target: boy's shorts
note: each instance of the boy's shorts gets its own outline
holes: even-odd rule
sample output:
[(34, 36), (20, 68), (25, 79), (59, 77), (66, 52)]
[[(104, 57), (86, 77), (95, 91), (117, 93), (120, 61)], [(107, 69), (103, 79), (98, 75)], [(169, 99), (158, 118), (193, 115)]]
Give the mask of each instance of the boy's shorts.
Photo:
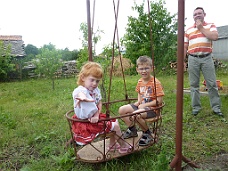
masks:
[[(146, 119), (151, 118), (152, 118), (156, 117), (156, 113), (153, 111), (151, 110), (147, 112), (147, 116)], [(138, 110), (138, 106), (134, 105), (135, 104), (130, 104), (131, 106), (134, 110), (134, 111)], [(148, 110), (151, 108), (147, 107), (143, 109)]]

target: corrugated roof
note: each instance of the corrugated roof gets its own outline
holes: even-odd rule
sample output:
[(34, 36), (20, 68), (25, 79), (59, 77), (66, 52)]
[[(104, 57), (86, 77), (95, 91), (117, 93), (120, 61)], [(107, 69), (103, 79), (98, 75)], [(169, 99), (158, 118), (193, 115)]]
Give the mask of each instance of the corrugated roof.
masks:
[(5, 40), (3, 41), (10, 40), (22, 40), (22, 36), (20, 35), (0, 35), (0, 40)]

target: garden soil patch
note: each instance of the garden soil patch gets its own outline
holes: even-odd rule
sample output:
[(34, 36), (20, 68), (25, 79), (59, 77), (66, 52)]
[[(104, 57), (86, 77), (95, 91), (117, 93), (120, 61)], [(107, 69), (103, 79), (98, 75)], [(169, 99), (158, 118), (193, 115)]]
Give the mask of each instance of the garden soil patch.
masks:
[[(228, 171), (228, 152), (222, 152), (212, 157), (196, 163), (195, 164), (200, 167), (201, 170), (212, 171)], [(187, 165), (182, 168), (183, 171), (194, 171), (197, 170), (193, 168), (188, 165)]]

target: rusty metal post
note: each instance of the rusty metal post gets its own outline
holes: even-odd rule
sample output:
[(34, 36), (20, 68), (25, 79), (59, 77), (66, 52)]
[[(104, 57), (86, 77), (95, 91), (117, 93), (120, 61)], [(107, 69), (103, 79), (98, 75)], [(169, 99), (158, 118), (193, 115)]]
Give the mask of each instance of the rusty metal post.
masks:
[(176, 171), (181, 171), (182, 153), (182, 130), (183, 110), (183, 68), (184, 44), (184, 19), (185, 5), (184, 0), (179, 0), (178, 3), (178, 48), (177, 71), (177, 87), (176, 106), (176, 154), (173, 160), (170, 164), (171, 168), (175, 168)]
[(183, 118), (183, 90), (184, 62), (184, 28), (185, 4), (185, 0), (178, 0), (178, 51), (177, 70), (177, 87), (176, 106), (176, 154), (170, 165), (171, 168), (175, 168), (176, 171), (180, 171), (182, 170), (181, 166), (182, 162), (182, 160), (190, 165), (190, 166), (198, 168), (198, 166), (197, 166), (185, 157), (182, 154), (182, 138), (183, 124), (182, 126)]
[(93, 61), (92, 56), (92, 34), (91, 25), (90, 10), (90, 0), (87, 0), (87, 19), (88, 33), (88, 47), (89, 61)]

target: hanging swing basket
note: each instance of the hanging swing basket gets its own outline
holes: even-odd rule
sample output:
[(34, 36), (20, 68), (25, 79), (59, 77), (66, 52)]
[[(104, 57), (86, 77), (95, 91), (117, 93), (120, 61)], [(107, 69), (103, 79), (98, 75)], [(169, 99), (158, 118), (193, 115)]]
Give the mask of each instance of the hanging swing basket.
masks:
[[(131, 113), (124, 116), (108, 117), (104, 119), (100, 119), (99, 122), (106, 122), (114, 119), (118, 119), (119, 123), (123, 123), (119, 125), (124, 125), (124, 123), (122, 120), (123, 117), (130, 117), (133, 121), (138, 130), (138, 136), (136, 137), (131, 138), (127, 139), (123, 139), (122, 137), (118, 137), (122, 139), (131, 146), (126, 153), (123, 154), (119, 153), (118, 149), (115, 149), (115, 146), (111, 148), (109, 146), (109, 139), (110, 135), (116, 135), (115, 132), (106, 133), (98, 135), (94, 140), (84, 145), (78, 145), (74, 139), (74, 134), (72, 130), (72, 126), (74, 122), (90, 122), (86, 120), (74, 119), (73, 116), (75, 115), (74, 110), (71, 110), (66, 113), (65, 116), (69, 124), (70, 131), (72, 139), (73, 140), (71, 144), (73, 146), (75, 155), (77, 161), (80, 161), (90, 163), (97, 163), (104, 162), (120, 157), (131, 154), (132, 153), (146, 149), (151, 146), (158, 142), (159, 125), (160, 127), (162, 120), (162, 109), (165, 104), (163, 103), (162, 105), (153, 109), (154, 112), (156, 112), (156, 117), (149, 119), (146, 120), (147, 123), (150, 130), (151, 130), (153, 139), (152, 140), (147, 146), (139, 146), (139, 142), (142, 136), (142, 131), (138, 125), (140, 123), (136, 123), (137, 121), (133, 119), (141, 115), (140, 111), (136, 113)], [(121, 100), (108, 103), (109, 104), (110, 105), (125, 101), (127, 103), (129, 102), (129, 98), (128, 100)], [(103, 103), (104, 107), (105, 105), (106, 107), (107, 103)], [(145, 111), (148, 112), (152, 110), (150, 110)], [(105, 126), (104, 129), (105, 131)]]

